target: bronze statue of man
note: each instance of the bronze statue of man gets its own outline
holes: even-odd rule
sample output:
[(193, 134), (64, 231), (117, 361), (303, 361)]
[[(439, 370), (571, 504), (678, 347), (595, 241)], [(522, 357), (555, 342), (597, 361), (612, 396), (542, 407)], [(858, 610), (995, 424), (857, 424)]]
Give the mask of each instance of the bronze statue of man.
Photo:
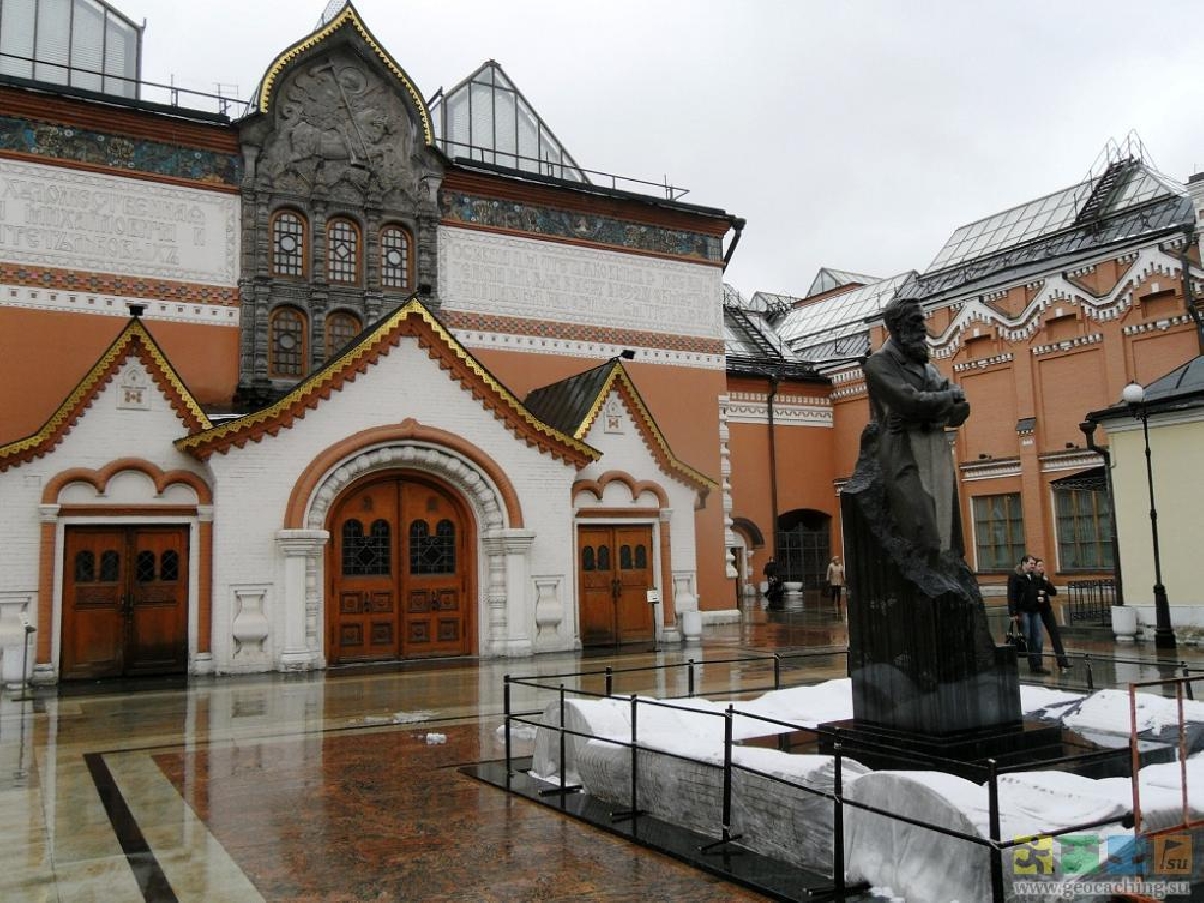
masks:
[(961, 426), (971, 412), (962, 388), (952, 383), (930, 364), (923, 311), (917, 301), (895, 299), (882, 311), (890, 338), (865, 361), (864, 369), (872, 414), (878, 425), (878, 458), (893, 520), (903, 536), (910, 538), (917, 548), (931, 555), (950, 549), (964, 555), (953, 456), (944, 428)]

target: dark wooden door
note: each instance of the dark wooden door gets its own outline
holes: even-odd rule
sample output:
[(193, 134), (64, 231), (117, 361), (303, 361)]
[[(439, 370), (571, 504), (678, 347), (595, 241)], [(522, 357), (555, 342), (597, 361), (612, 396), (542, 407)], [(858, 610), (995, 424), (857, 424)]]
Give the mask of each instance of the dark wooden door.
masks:
[(129, 676), (145, 676), (184, 673), (187, 666), (187, 527), (69, 527), (65, 538), (62, 676), (65, 680)]
[(470, 567), (467, 516), (461, 504), (447, 491), (434, 483), (390, 477), (355, 487), (337, 504), (332, 522), (331, 597), (335, 602), (330, 622), (328, 659), (335, 663), (465, 654), (471, 651), (472, 607), (468, 594)]
[(581, 638), (583, 646), (593, 646), (653, 641), (655, 628), (653, 607), (647, 602), (647, 592), (653, 585), (652, 528), (643, 526), (620, 526), (582, 525), (578, 532), (578, 553)]

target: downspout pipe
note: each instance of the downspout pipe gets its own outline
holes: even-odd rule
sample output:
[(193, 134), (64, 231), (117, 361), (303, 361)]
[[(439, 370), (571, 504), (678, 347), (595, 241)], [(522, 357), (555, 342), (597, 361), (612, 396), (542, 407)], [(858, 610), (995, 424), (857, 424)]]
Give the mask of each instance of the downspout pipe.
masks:
[[(778, 549), (777, 545), (778, 535), (779, 503), (776, 458), (776, 436), (774, 410), (775, 401), (780, 381), (780, 375), (776, 372), (769, 377), (768, 410), (769, 465), (770, 473), (771, 508), (771, 557), (778, 562)], [(781, 565), (779, 561), (779, 570)]]
[(1187, 312), (1192, 318), (1196, 328), (1198, 344), (1198, 353), (1204, 356), (1204, 320), (1195, 302), (1191, 286), (1189, 249), (1196, 242), (1197, 236), (1194, 224), (1188, 224), (1184, 229), (1184, 243), (1180, 249), (1179, 256), (1181, 266), (1182, 288), (1185, 307)]
[(732, 219), (732, 225), (734, 229), (734, 234), (731, 242), (723, 258), (723, 265), (725, 269), (729, 263), (741, 239), (743, 230), (746, 224), (746, 220), (742, 218), (736, 217)]

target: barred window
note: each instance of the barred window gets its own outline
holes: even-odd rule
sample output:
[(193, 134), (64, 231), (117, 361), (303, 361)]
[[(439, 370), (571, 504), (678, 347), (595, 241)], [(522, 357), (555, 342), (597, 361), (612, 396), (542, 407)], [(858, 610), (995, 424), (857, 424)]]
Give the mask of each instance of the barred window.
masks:
[(271, 272), (274, 276), (303, 277), (306, 273), (306, 221), (300, 214), (291, 210), (281, 210), (273, 217), (271, 230), (272, 242)]
[(356, 284), (360, 281), (360, 235), (358, 227), (354, 222), (344, 218), (330, 220), (327, 228), (328, 248), (328, 257), (327, 272), (329, 281), (333, 283)]
[(404, 291), (410, 290), (411, 285), (410, 267), (411, 261), (411, 242), (409, 233), (400, 226), (388, 225), (381, 230), (381, 283), (383, 288)]
[(365, 536), (362, 522), (357, 519), (350, 519), (342, 525), (342, 572), (344, 576), (367, 576), (388, 575), (391, 571), (391, 530), (389, 522), (383, 519), (377, 519), (371, 524), (369, 534)]
[(982, 571), (999, 571), (1012, 569), (1024, 554), (1024, 527), (1021, 497), (1019, 493), (989, 496), (977, 496), (972, 499), (977, 559), (977, 570)]
[(295, 308), (280, 307), (271, 315), (269, 334), (269, 372), (272, 377), (299, 377), (303, 375), (305, 366), (307, 321), (305, 315)]
[(1055, 484), (1054, 493), (1060, 570), (1113, 570), (1114, 564), (1111, 523), (1111, 509), (1109, 497), (1104, 487), (1060, 487)]
[(349, 343), (362, 329), (360, 321), (355, 315), (345, 312), (336, 312), (327, 316), (325, 323), (325, 342), (326, 358), (331, 358), (341, 349)]

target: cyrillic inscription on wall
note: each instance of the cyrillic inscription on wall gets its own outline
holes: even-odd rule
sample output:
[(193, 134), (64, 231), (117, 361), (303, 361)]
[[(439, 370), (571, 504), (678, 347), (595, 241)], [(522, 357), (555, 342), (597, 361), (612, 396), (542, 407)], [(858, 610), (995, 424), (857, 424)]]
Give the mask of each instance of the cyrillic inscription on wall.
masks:
[(8, 160), (0, 160), (0, 261), (224, 285), (237, 284), (238, 196)]
[(487, 314), (722, 339), (722, 271), (717, 267), (655, 259), (443, 226), (439, 231), (440, 300), (446, 308)]

